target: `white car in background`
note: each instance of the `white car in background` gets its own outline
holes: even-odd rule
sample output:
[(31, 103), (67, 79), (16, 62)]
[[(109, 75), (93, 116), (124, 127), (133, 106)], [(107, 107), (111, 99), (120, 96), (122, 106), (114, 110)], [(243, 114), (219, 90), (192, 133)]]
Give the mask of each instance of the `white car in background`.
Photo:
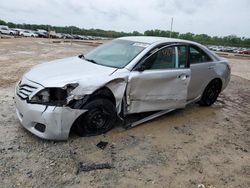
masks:
[(20, 31), (19, 34), (20, 36), (27, 37), (37, 37), (39, 36), (35, 33), (31, 31), (25, 30), (24, 31)]
[(1, 34), (5, 34), (9, 35), (10, 33), (10, 28), (9, 30), (8, 26), (0, 25), (0, 32)]
[(19, 32), (15, 30), (10, 28), (9, 31), (10, 29), (10, 35), (18, 35)]

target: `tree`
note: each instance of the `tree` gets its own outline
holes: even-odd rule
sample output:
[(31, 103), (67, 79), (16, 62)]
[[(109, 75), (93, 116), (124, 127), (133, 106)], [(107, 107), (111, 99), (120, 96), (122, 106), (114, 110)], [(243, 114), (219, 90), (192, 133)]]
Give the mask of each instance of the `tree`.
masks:
[(0, 19), (0, 25), (5, 25), (8, 24), (4, 21)]

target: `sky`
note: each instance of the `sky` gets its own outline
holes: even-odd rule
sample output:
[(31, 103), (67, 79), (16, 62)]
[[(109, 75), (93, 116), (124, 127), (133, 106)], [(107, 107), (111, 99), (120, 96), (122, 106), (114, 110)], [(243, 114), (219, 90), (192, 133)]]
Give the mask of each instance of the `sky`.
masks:
[(136, 31), (142, 32), (153, 29), (170, 30), (171, 18), (173, 18), (173, 30), (182, 33), (191, 32), (197, 34), (207, 34), (213, 36), (220, 36), (235, 35), (250, 38), (250, 0), (162, 0), (0, 0), (0, 19), (9, 22), (35, 24), (48, 24), (58, 26), (75, 26), (88, 29), (91, 28), (129, 32)]

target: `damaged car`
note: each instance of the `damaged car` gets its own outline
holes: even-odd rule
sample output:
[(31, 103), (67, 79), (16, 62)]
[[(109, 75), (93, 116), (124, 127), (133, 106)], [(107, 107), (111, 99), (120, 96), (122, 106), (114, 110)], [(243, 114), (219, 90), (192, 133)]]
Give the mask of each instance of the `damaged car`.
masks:
[(80, 136), (102, 134), (113, 128), (119, 121), (126, 127), (132, 127), (133, 123), (126, 121), (127, 116), (133, 114), (153, 112), (140, 123), (176, 109), (184, 108), (189, 103), (197, 102), (203, 106), (209, 106), (213, 104), (222, 90), (228, 85), (230, 78), (230, 69), (229, 62), (210, 51), (203, 45), (191, 41), (159, 37), (145, 37), (124, 37), (113, 40), (98, 47), (86, 54), (36, 65), (25, 73), (15, 87), (15, 103), (17, 116), (22, 125), (28, 130), (39, 137), (46, 139), (59, 140), (67, 139), (71, 130), (75, 130)]

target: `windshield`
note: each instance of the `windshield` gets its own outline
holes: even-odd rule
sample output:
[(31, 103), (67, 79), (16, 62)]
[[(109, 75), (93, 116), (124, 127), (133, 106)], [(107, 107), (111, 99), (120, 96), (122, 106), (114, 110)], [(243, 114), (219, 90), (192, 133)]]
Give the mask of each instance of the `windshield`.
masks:
[(115, 40), (111, 42), (103, 45), (102, 45), (91, 51), (88, 54), (84, 55), (84, 58), (89, 61), (98, 64), (105, 66), (113, 67), (118, 68), (122, 68), (124, 67), (132, 60), (143, 50), (149, 45), (147, 44), (124, 40)]

